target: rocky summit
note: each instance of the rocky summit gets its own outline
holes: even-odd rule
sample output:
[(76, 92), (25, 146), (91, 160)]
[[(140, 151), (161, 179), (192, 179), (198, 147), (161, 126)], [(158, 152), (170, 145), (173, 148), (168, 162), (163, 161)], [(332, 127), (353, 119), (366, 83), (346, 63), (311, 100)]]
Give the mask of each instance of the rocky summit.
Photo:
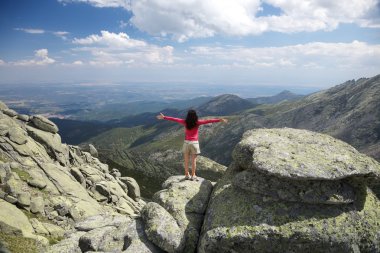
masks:
[(343, 252), (380, 252), (380, 200), (368, 186), (369, 179), (379, 181), (380, 165), (374, 160), (359, 153), (350, 146), (328, 136), (304, 130), (290, 129), (259, 129), (246, 132), (234, 151), (234, 161), (229, 167), (225, 175), (214, 188), (205, 216), (197, 252)]
[(233, 151), (233, 161), (225, 172), (217, 171), (223, 176), (215, 184), (207, 179), (187, 180), (182, 176), (169, 176), (162, 185), (162, 189), (154, 194), (148, 204), (140, 197), (140, 188), (135, 179), (127, 176), (99, 161), (95, 146), (88, 146), (88, 152), (76, 146), (62, 144), (56, 124), (42, 116), (20, 115), (0, 102), (0, 252), (34, 252), (63, 253), (100, 252), (147, 253), (270, 252), (315, 253), (380, 252), (380, 199), (373, 190), (373, 186), (380, 183), (380, 164), (343, 142), (326, 135), (305, 130), (286, 128), (248, 130)]
[[(97, 222), (111, 227), (127, 221), (124, 218), (138, 215), (145, 202), (140, 197), (140, 190), (138, 185), (133, 179), (120, 177), (120, 173), (109, 169), (108, 165), (102, 163), (90, 153), (82, 151), (79, 147), (63, 144), (58, 133), (58, 127), (48, 119), (40, 115), (33, 116), (21, 115), (7, 107), (4, 103), (0, 103), (0, 243), (0, 249), (7, 252), (26, 252), (22, 244), (31, 252), (42, 252), (49, 251), (50, 243), (60, 241), (51, 252), (81, 252), (81, 249), (95, 249), (94, 242), (87, 242), (86, 238), (91, 237), (89, 229), (84, 231), (79, 224), (88, 218), (96, 217)], [(113, 221), (101, 221), (102, 217), (107, 217)], [(71, 251), (64, 250), (69, 243)], [(20, 244), (20, 237), (25, 239)], [(121, 238), (122, 244), (124, 244), (124, 237)]]

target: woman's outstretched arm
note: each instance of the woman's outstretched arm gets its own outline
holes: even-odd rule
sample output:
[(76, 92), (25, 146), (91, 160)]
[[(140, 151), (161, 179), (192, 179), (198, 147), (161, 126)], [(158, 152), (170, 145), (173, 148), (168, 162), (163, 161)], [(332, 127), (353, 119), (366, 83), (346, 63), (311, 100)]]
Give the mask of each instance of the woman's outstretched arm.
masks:
[(155, 116), (158, 117), (156, 118), (160, 120), (162, 119), (171, 121), (179, 123), (183, 125), (185, 124), (185, 120), (183, 119), (177, 118), (166, 116), (161, 113), (160, 114), (160, 115)]
[(199, 120), (198, 119), (198, 124), (200, 125), (219, 122), (227, 123), (228, 121), (227, 119), (223, 118), (217, 118), (215, 119)]

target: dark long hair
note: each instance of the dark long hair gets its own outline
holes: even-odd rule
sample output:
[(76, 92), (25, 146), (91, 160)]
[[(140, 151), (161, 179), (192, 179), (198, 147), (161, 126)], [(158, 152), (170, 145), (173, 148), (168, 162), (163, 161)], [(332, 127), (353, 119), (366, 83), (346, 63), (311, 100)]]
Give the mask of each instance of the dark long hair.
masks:
[(189, 110), (187, 114), (185, 122), (186, 122), (186, 128), (189, 129), (189, 130), (193, 128), (197, 125), (198, 117), (195, 110)]

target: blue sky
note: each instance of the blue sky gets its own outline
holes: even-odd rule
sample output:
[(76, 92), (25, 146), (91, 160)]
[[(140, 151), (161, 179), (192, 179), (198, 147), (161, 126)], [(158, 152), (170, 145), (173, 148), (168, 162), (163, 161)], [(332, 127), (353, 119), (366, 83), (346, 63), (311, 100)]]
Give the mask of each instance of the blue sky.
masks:
[(326, 88), (350, 79), (380, 74), (380, 4), (378, 0), (346, 0), (336, 1), (314, 0), (186, 0), (177, 1), (155, 0), (4, 0), (0, 2), (0, 83), (37, 83), (41, 82), (68, 83), (88, 82), (101, 83), (162, 83), (245, 85), (265, 85), (282, 86), (289, 89), (293, 87), (311, 87)]

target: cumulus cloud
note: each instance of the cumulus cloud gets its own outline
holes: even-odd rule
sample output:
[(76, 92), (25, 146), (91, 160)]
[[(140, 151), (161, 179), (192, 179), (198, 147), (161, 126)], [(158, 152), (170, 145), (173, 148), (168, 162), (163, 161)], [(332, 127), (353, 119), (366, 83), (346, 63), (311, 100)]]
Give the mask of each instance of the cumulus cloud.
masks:
[(256, 48), (238, 47), (193, 47), (190, 53), (200, 60), (204, 63), (210, 63), (214, 65), (230, 65), (252, 67), (276, 67), (319, 68), (350, 68), (370, 66), (380, 66), (380, 45), (371, 45), (364, 42), (356, 41), (349, 43), (330, 43), (314, 42), (305, 44), (301, 44), (289, 46), (275, 47), (260, 47)]
[[(256, 35), (269, 31), (273, 31), (285, 33), (305, 32), (336, 29), (340, 23), (356, 23), (362, 26), (375, 26), (380, 24), (378, 19), (375, 23), (373, 11), (378, 9), (377, 0), (346, 0), (336, 1), (314, 0), (239, 0), (232, 1), (228, 0), (211, 0), (205, 1), (201, 0), (185, 1), (145, 0), (131, 0), (131, 10), (134, 14), (130, 22), (138, 28), (153, 35), (165, 36), (169, 35), (180, 42), (192, 38), (212, 37), (217, 34), (236, 36)], [(263, 3), (281, 10), (281, 15), (262, 16)]]
[(28, 60), (21, 60), (13, 62), (11, 62), (11, 65), (18, 66), (40, 66), (52, 64), (56, 61), (48, 56), (48, 50), (46, 49), (40, 49), (35, 51), (35, 55), (34, 59)]
[(119, 7), (127, 9), (129, 9), (130, 5), (130, 1), (128, 0), (59, 0), (57, 1), (64, 4), (71, 3), (86, 3), (99, 8), (110, 7), (115, 8)]
[(4, 62), (1, 58), (0, 61), (0, 66), (2, 66), (6, 64), (5, 61)]
[(96, 34), (90, 35), (84, 38), (75, 38), (72, 42), (80, 46), (80, 47), (73, 49), (79, 51), (86, 51), (90, 52), (93, 58), (90, 62), (91, 65), (112, 65), (135, 64), (145, 64), (168, 63), (173, 63), (173, 47), (169, 46), (160, 47), (155, 45), (149, 44), (141, 40), (132, 39), (125, 33), (114, 33), (102, 30), (100, 35)]
[[(270, 31), (285, 33), (310, 32), (322, 30), (327, 31), (333, 30), (343, 23), (355, 23), (364, 27), (380, 27), (380, 20), (379, 16), (380, 6), (378, 0), (341, 0), (337, 1), (315, 0), (209, 0), (176, 1), (157, 0), (57, 0), (65, 4), (77, 2), (86, 3), (96, 7), (120, 7), (130, 11), (133, 15), (130, 22), (139, 29), (155, 36), (169, 36), (180, 42), (193, 38), (200, 38), (211, 37), (217, 34), (232, 36), (258, 35)], [(279, 10), (279, 14), (273, 15), (264, 15), (268, 6)]]

